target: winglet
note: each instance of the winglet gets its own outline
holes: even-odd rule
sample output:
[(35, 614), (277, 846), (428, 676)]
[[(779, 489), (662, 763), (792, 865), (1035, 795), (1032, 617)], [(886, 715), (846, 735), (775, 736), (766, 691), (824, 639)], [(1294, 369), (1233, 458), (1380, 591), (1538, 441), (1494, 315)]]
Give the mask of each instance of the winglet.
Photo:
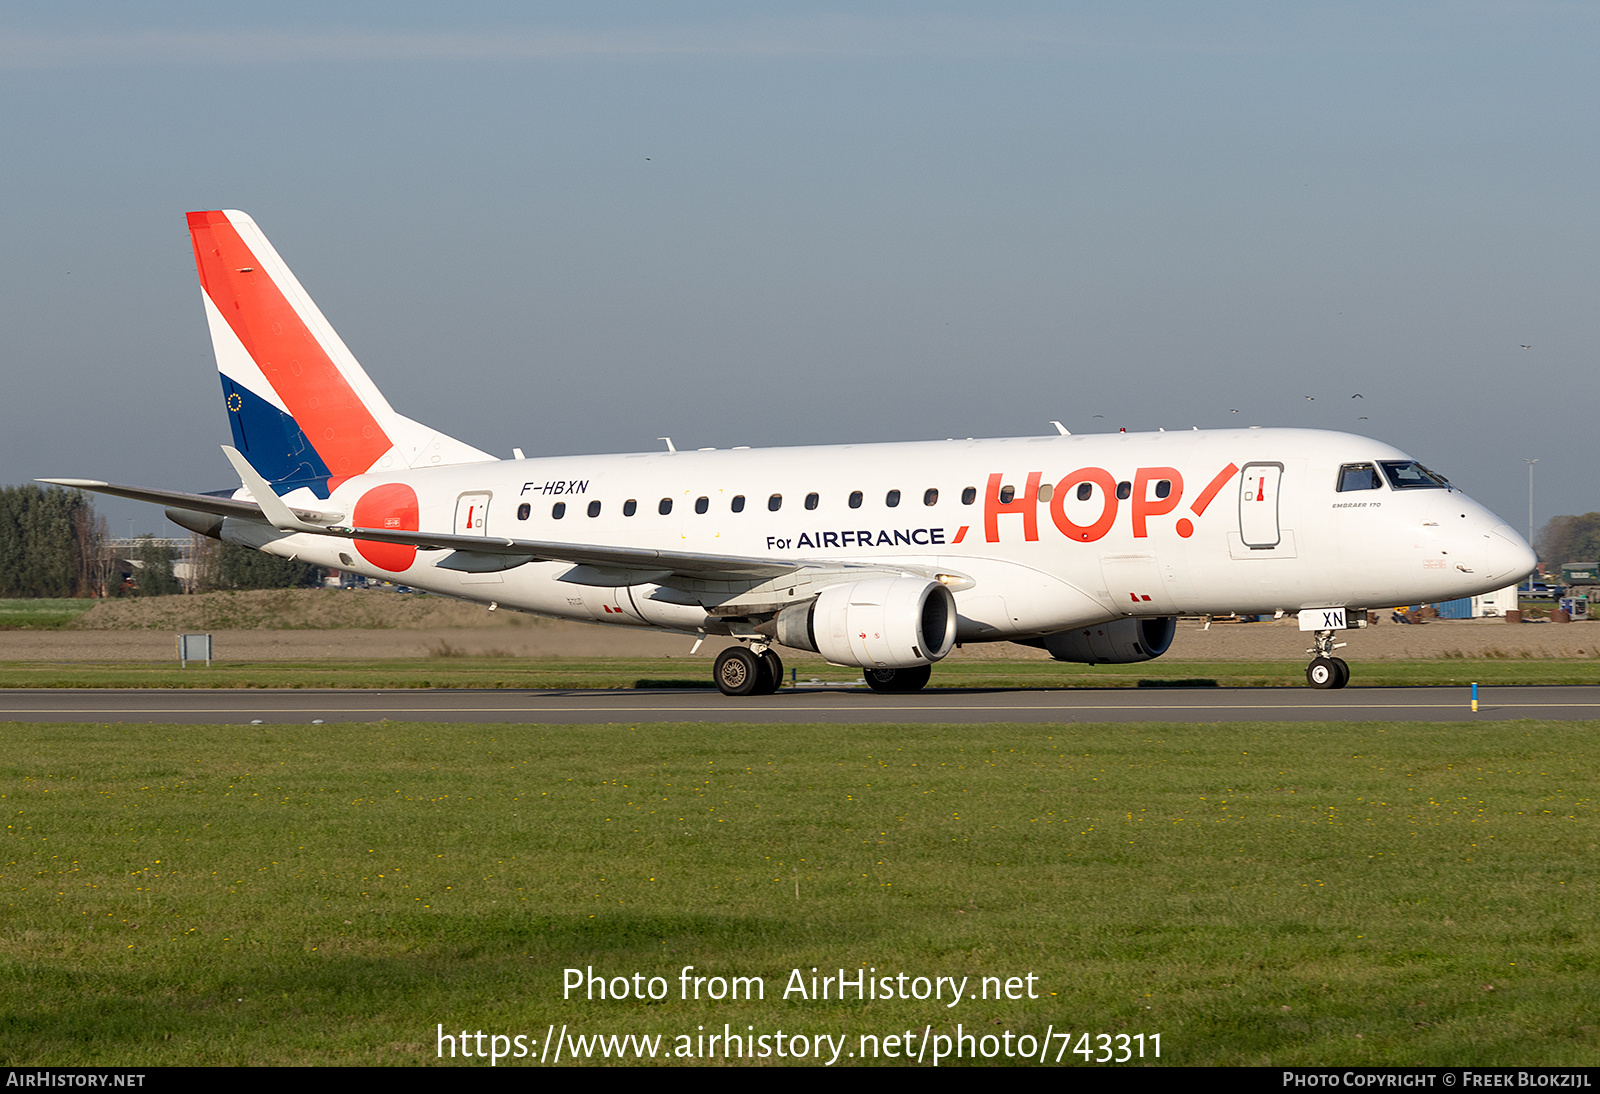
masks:
[(38, 478), (33, 481), (69, 488), (82, 489), (91, 489), (111, 485), (101, 480), (75, 479), (63, 478), (59, 479)]
[(239, 451), (229, 445), (222, 445), (222, 450), (261, 509), (262, 513), (273, 526), (281, 531), (308, 532), (326, 534), (330, 529), (303, 521), (295, 515)]

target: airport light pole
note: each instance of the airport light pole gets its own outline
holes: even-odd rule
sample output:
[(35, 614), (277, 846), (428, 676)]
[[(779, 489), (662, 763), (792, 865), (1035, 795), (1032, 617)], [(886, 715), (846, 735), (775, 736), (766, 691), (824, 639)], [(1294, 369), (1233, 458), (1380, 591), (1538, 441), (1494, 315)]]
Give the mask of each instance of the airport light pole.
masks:
[(1533, 496), (1534, 478), (1534, 465), (1540, 460), (1524, 458), (1524, 462), (1528, 465), (1529, 482), (1528, 489), (1528, 525), (1529, 531), (1528, 542), (1531, 547), (1534, 540)]

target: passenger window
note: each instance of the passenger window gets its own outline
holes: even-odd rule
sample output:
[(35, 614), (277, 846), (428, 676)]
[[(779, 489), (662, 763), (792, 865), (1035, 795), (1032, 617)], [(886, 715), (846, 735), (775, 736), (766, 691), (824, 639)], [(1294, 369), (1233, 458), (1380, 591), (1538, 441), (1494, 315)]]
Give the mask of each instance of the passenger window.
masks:
[(551, 513), (553, 519), (561, 519), (565, 516), (566, 507), (564, 502), (558, 502), (553, 505)]
[(731, 512), (738, 513), (742, 512), (745, 506), (745, 497), (742, 495), (736, 495), (731, 502)]
[(1337, 487), (1337, 492), (1343, 492), (1380, 489), (1384, 483), (1373, 463), (1355, 463), (1343, 465), (1340, 469)]
[(1170, 480), (1161, 480), (1156, 483), (1155, 494), (1158, 499), (1164, 499), (1171, 495), (1171, 484)]
[(522, 521), (529, 519), (531, 512), (531, 505), (525, 502), (520, 505), (517, 510), (517, 520)]
[(818, 493), (812, 492), (807, 495), (804, 502), (806, 510), (815, 510), (818, 506), (820, 498)]
[(1084, 501), (1088, 501), (1092, 497), (1093, 491), (1092, 484), (1088, 482), (1083, 482), (1078, 485), (1076, 492), (1077, 500)]
[(1131, 495), (1131, 484), (1127, 481), (1122, 481), (1117, 484), (1116, 491), (1116, 495), (1119, 500), (1127, 500)]
[(848, 501), (849, 507), (853, 509), (860, 508), (863, 502), (863, 493), (858, 490), (850, 493)]
[(661, 499), (658, 508), (658, 512), (662, 515), (667, 515), (671, 513), (673, 506), (673, 500), (669, 497)]
[(1001, 488), (999, 495), (999, 499), (1002, 504), (1010, 504), (1014, 501), (1015, 493), (1015, 486), (1007, 485)]
[(623, 514), (627, 517), (631, 517), (635, 515), (637, 511), (637, 503), (636, 499), (628, 499), (623, 506)]
[(937, 504), (939, 492), (936, 488), (931, 488), (925, 491), (923, 501), (925, 506), (933, 506)]
[(704, 514), (708, 511), (709, 505), (709, 499), (705, 495), (696, 499), (694, 507), (697, 514)]
[(769, 497), (768, 506), (769, 511), (777, 512), (781, 507), (782, 503), (782, 494), (774, 494)]
[(961, 503), (964, 505), (971, 505), (975, 503), (977, 491), (975, 487), (969, 486), (963, 490), (961, 497)]
[(897, 507), (901, 499), (901, 492), (897, 489), (888, 491), (886, 496), (885, 503), (887, 507)]
[(602, 503), (598, 500), (592, 500), (587, 507), (587, 513), (590, 518), (599, 517), (602, 507)]

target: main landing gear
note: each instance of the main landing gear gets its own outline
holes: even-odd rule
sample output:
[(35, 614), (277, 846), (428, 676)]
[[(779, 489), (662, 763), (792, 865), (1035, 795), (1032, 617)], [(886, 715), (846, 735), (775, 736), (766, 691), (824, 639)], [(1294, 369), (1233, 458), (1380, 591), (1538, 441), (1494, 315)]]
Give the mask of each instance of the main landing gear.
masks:
[(713, 674), (716, 685), (724, 695), (735, 696), (768, 695), (775, 693), (782, 684), (783, 665), (779, 656), (769, 648), (756, 651), (740, 645), (725, 650), (716, 657)]
[[(714, 664), (713, 676), (718, 689), (725, 695), (737, 697), (774, 694), (782, 684), (784, 668), (779, 655), (770, 648), (749, 648), (741, 645), (728, 648), (718, 655)], [(907, 693), (921, 690), (930, 681), (932, 665), (898, 669), (865, 669), (863, 673), (866, 683), (875, 693)]]
[(1349, 665), (1342, 659), (1333, 655), (1335, 649), (1342, 647), (1344, 643), (1334, 643), (1334, 630), (1320, 630), (1315, 632), (1315, 647), (1307, 651), (1315, 656), (1306, 669), (1307, 683), (1315, 689), (1339, 689), (1345, 687), (1350, 677)]

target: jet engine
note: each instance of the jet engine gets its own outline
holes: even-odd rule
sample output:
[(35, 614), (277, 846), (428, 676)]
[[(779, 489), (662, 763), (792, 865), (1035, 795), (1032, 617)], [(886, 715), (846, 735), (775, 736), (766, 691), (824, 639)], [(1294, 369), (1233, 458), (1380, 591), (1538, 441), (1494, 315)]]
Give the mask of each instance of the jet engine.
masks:
[(812, 603), (787, 607), (766, 627), (780, 645), (817, 652), (832, 663), (869, 668), (911, 668), (935, 662), (948, 654), (955, 641), (957, 614), (953, 595), (945, 585), (925, 578), (885, 576), (827, 587)]
[(1169, 649), (1175, 635), (1177, 620), (1173, 617), (1124, 618), (1056, 633), (1025, 643), (1045, 648), (1057, 661), (1093, 664), (1117, 664), (1143, 662), (1161, 656)]
[(169, 507), (164, 510), (167, 518), (180, 526), (204, 536), (215, 539), (221, 539), (221, 529), (225, 518), (213, 514), (197, 512), (180, 508)]

